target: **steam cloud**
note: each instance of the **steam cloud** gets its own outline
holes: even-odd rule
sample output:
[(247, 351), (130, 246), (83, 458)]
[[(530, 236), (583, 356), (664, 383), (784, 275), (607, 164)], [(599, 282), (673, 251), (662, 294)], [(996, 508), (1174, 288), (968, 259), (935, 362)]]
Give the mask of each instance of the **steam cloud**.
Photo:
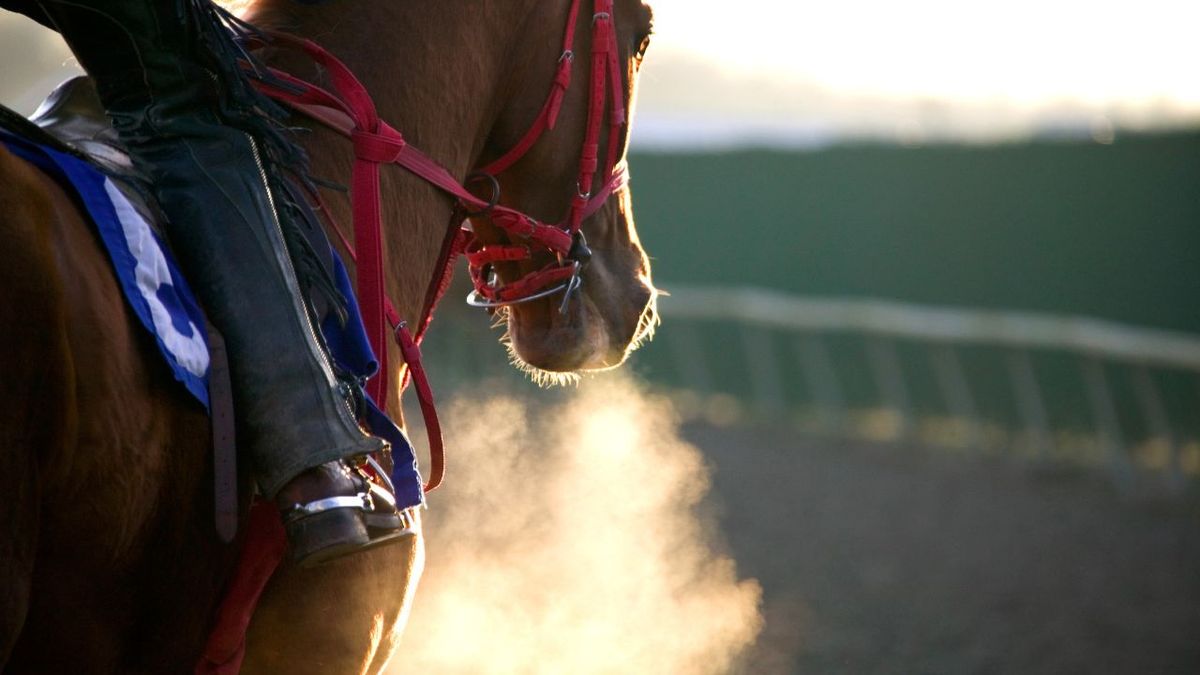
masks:
[(754, 580), (738, 580), (734, 562), (715, 548), (715, 523), (695, 509), (708, 490), (708, 474), (699, 451), (679, 438), (677, 419), (668, 401), (647, 394), (625, 377), (587, 380), (561, 403), (535, 408), (504, 395), (457, 401), (447, 409), (448, 447), (452, 448), (452, 472), (445, 488), (434, 495), (425, 519), (429, 539), (427, 567), (409, 626), (388, 672), (488, 675), (635, 673), (702, 675), (729, 673), (761, 630), (760, 588)]

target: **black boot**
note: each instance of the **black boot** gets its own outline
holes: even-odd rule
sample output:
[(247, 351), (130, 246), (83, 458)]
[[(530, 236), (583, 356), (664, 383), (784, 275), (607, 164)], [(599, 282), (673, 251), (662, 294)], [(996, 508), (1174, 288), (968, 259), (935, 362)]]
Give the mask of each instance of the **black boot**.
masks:
[[(294, 262), (296, 229), (306, 227), (301, 210), (293, 207), (283, 168), (303, 172), (302, 155), (263, 112), (277, 109), (253, 91), (232, 62), (237, 49), (205, 0), (44, 0), (41, 6), (95, 82), (106, 109), (140, 169), (152, 179), (156, 196), (168, 220), (168, 236), (211, 319), (225, 336), (230, 358), (236, 409), (263, 491), (281, 507), (295, 560), (310, 564), (410, 535), (388, 494), (370, 486), (359, 466), (369, 454), (385, 450), (385, 443), (361, 431), (351, 407), (352, 387), (336, 377), (302, 290)], [(312, 277), (314, 265), (303, 265), (306, 275)]]

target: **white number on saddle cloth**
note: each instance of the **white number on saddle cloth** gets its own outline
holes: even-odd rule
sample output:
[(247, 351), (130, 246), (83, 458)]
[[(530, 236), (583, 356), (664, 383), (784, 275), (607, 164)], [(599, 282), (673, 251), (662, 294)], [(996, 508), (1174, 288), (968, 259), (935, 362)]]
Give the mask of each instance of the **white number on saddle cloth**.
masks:
[(136, 281), (139, 292), (148, 304), (156, 333), (178, 364), (197, 377), (202, 378), (206, 375), (210, 361), (208, 349), (201, 332), (180, 307), (168, 308), (161, 296), (174, 297), (174, 293), (162, 293), (164, 285), (173, 291), (174, 285), (169, 266), (158, 241), (148, 224), (112, 181), (105, 178), (104, 186), (120, 222), (128, 249), (136, 261)]

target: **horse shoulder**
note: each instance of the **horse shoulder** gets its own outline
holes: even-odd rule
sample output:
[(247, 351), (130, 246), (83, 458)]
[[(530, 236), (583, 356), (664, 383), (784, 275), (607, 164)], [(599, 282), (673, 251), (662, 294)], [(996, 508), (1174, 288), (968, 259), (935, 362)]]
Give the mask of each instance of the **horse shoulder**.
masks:
[[(38, 606), (32, 605), (35, 559), (43, 530), (39, 520), (44, 483), (41, 467), (46, 457), (61, 457), (77, 427), (72, 357), (66, 337), (67, 312), (50, 230), (59, 216), (55, 200), (59, 198), (43, 175), (0, 145), (0, 241), (4, 241), (4, 260), (0, 265), (0, 382), (0, 495), (0, 522), (5, 522), (11, 535), (0, 538), (0, 586), (10, 590), (0, 599), (0, 670), (7, 663), (24, 628), (38, 620)], [(57, 424), (46, 424), (46, 411), (53, 411)]]
[[(64, 285), (56, 254), (51, 230), (61, 227), (63, 193), (42, 173), (0, 146), (0, 241), (4, 241), (4, 260), (0, 268), (0, 334), (4, 348), (0, 352), (0, 436), (8, 458), (15, 454), (11, 449), (36, 444), (46, 453), (61, 449), (76, 428), (72, 357), (66, 337), (68, 319)], [(61, 413), (60, 423), (51, 427), (36, 423), (42, 410), (49, 408)]]

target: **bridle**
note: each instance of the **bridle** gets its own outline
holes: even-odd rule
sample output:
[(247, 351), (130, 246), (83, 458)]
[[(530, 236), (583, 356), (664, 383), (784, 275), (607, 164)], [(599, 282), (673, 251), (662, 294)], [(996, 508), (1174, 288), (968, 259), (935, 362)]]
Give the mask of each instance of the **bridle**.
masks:
[[(570, 236), (569, 246), (560, 236), (548, 247), (556, 256), (556, 261), (507, 285), (498, 285), (492, 270), (495, 263), (529, 260), (533, 255), (529, 247), (522, 245), (485, 245), (473, 240), (466, 254), (475, 290), (467, 298), (472, 306), (491, 308), (521, 303), (549, 296), (561, 291), (564, 295), (559, 311), (565, 312), (571, 296), (581, 285), (580, 273), (591, 255), (581, 229), (582, 222), (597, 211), (611, 195), (628, 184), (628, 172), (624, 163), (618, 163), (622, 132), (626, 121), (615, 27), (613, 21), (613, 0), (595, 0), (593, 8), (590, 82), (588, 115), (575, 188), (565, 217), (555, 228)], [(544, 133), (554, 128), (565, 95), (570, 86), (575, 53), (574, 46), (580, 0), (572, 0), (557, 67), (550, 91), (537, 117), (522, 138), (506, 153), (472, 174), (471, 178), (487, 180), (493, 187), (492, 205), (499, 201), (499, 175), (526, 155)], [(601, 188), (593, 193), (593, 186), (599, 167), (600, 135), (608, 96), (609, 101), (609, 133)], [(500, 212), (490, 218), (494, 224), (511, 235), (526, 240), (530, 222), (514, 222), (507, 213)], [(494, 209), (486, 209), (471, 215), (482, 215)]]
[[(461, 253), (467, 258), (474, 289), (467, 298), (470, 305), (489, 308), (512, 305), (563, 293), (560, 311), (565, 312), (582, 282), (581, 273), (591, 254), (582, 233), (582, 223), (628, 183), (627, 166), (618, 160), (626, 119), (612, 0), (593, 0), (591, 67), (588, 114), (576, 185), (563, 221), (548, 225), (514, 208), (500, 204), (500, 174), (520, 160), (555, 123), (571, 81), (575, 36), (581, 0), (571, 0), (561, 53), (549, 94), (537, 118), (513, 148), (470, 176), (467, 183), (483, 178), (494, 187), (488, 201), (475, 195), (440, 164), (406, 142), (400, 133), (381, 119), (366, 89), (344, 64), (314, 42), (285, 33), (266, 32), (249, 40), (250, 46), (281, 46), (300, 50), (329, 73), (333, 92), (275, 69), (255, 80), (263, 92), (351, 139), (355, 156), (351, 188), (354, 246), (331, 220), (356, 266), (356, 286), (366, 334), (380, 364), (378, 372), (366, 383), (367, 392), (380, 408), (385, 408), (388, 394), (388, 336), (394, 339), (407, 366), (403, 387), (412, 375), (430, 439), (431, 470), (426, 492), (440, 485), (444, 472), (442, 441), (431, 390), (421, 365), (419, 345), (438, 302), (448, 286), (455, 258)], [(414, 338), (385, 293), (379, 174), (381, 164), (396, 164), (454, 198), (458, 204), (430, 283)], [(496, 263), (530, 261), (538, 247), (555, 255), (552, 262), (509, 283), (500, 285), (494, 272)], [(483, 245), (463, 222), (463, 216), (486, 217), (516, 243)], [(609, 134), (603, 166), (599, 162), (600, 135), (607, 107)], [(314, 193), (321, 211), (330, 216)], [(603, 179), (596, 189), (596, 175)]]

